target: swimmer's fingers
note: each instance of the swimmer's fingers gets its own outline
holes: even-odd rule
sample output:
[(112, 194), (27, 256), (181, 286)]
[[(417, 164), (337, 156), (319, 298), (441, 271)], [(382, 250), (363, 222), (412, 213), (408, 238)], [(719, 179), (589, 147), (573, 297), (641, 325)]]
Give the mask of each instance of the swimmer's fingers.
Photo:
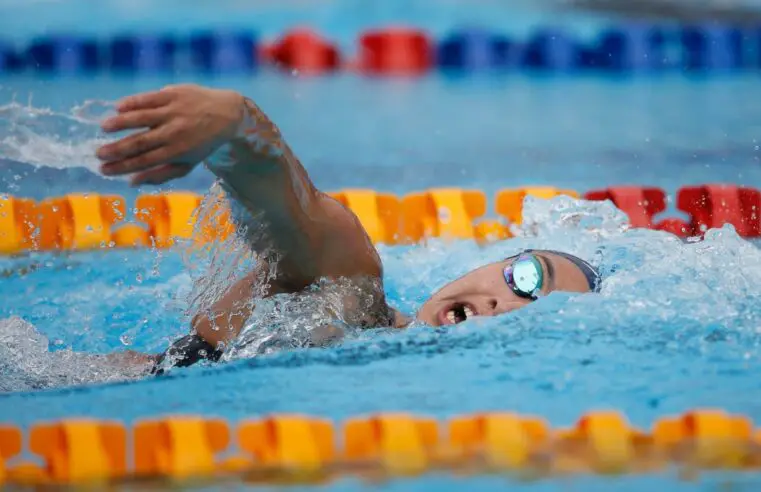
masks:
[(151, 169), (147, 171), (136, 174), (131, 180), (131, 185), (136, 186), (146, 184), (158, 185), (171, 180), (183, 177), (189, 173), (194, 167), (184, 164), (164, 164)]
[(164, 145), (129, 158), (104, 163), (101, 167), (101, 171), (104, 175), (111, 176), (115, 176), (135, 173), (148, 170), (170, 162), (177, 157), (178, 153), (173, 147)]
[(104, 131), (108, 133), (140, 128), (153, 128), (166, 121), (170, 113), (164, 108), (158, 109), (138, 110), (120, 114), (104, 121), (101, 126)]
[(169, 143), (172, 133), (171, 129), (164, 127), (145, 131), (130, 135), (115, 142), (104, 145), (97, 149), (96, 154), (99, 159), (109, 162), (118, 161), (137, 156), (156, 149), (168, 143)]
[(127, 97), (118, 102), (116, 108), (119, 113), (123, 113), (137, 110), (158, 108), (168, 104), (174, 99), (175, 95), (172, 91), (155, 91), (135, 95)]

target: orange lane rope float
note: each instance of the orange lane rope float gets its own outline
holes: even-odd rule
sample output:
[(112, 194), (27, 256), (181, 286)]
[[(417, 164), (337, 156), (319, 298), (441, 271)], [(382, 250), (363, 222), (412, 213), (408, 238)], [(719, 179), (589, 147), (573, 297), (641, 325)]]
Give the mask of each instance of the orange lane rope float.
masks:
[[(544, 199), (562, 195), (590, 200), (609, 200), (628, 216), (631, 226), (667, 231), (682, 237), (699, 235), (708, 229), (731, 223), (742, 237), (761, 237), (761, 190), (733, 185), (700, 185), (680, 188), (676, 194), (675, 206), (690, 219), (659, 217), (666, 210), (667, 198), (663, 190), (652, 187), (622, 186), (590, 191), (582, 195), (575, 191), (548, 187), (529, 187), (499, 190), (494, 196), (492, 212), (484, 191), (452, 188), (435, 188), (402, 196), (365, 189), (347, 189), (329, 194), (356, 215), (373, 242), (392, 245), (420, 243), (432, 238), (451, 239), (472, 239), (482, 243), (511, 237), (511, 227), (522, 224), (524, 199), (529, 196)], [(229, 209), (223, 200), (216, 200), (214, 213), (199, 214), (202, 196), (189, 192), (170, 192), (138, 196), (128, 217), (125, 198), (116, 195), (74, 194), (38, 201), (0, 194), (0, 254), (18, 254), (27, 251), (88, 250), (104, 248), (171, 247), (181, 240), (202, 245), (229, 237), (234, 231)]]
[[(579, 474), (624, 474), (651, 473), (669, 469), (751, 471), (761, 470), (761, 434), (749, 418), (714, 409), (696, 409), (679, 416), (658, 418), (648, 432), (631, 426), (624, 415), (615, 411), (588, 411), (572, 428), (553, 428), (544, 419), (507, 412), (495, 412), (456, 416), (446, 421), (404, 413), (384, 413), (347, 419), (341, 423), (304, 415), (272, 415), (231, 424), (223, 419), (198, 416), (173, 416), (140, 420), (130, 427), (118, 421), (69, 419), (32, 425), (27, 433), (11, 425), (0, 425), (0, 483), (28, 486), (139, 481), (172, 481), (233, 478), (255, 483), (316, 482), (347, 476), (365, 478), (408, 477), (435, 471), (461, 474), (506, 473), (537, 478)], [(24, 450), (35, 454), (41, 464), (19, 459)]]

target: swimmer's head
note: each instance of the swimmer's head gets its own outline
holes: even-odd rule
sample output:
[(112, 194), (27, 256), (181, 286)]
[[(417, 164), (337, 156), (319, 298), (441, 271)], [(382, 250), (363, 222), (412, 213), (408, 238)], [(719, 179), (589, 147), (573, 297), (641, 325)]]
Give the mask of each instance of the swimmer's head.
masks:
[(425, 302), (417, 314), (417, 319), (432, 326), (452, 325), (461, 322), (472, 316), (494, 316), (520, 308), (553, 291), (577, 292), (581, 293), (595, 291), (599, 288), (600, 278), (595, 268), (585, 261), (575, 256), (560, 252), (541, 250), (529, 250), (521, 254), (481, 267), (446, 285)]

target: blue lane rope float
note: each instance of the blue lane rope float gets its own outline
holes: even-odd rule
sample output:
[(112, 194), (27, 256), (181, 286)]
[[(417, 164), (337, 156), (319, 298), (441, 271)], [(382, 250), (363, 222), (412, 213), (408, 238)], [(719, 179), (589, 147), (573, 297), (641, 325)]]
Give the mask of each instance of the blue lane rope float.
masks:
[[(279, 40), (261, 42), (253, 32), (203, 31), (182, 35), (163, 33), (118, 34), (108, 38), (96, 38), (71, 34), (50, 34), (34, 39), (23, 45), (0, 41), (0, 71), (7, 73), (37, 71), (49, 73), (110, 72), (197, 72), (244, 73), (269, 65), (298, 70), (306, 63), (305, 73), (334, 70), (336, 57), (344, 61), (339, 68), (381, 75), (424, 73), (435, 69), (473, 73), (493, 70), (538, 71), (572, 74), (577, 72), (642, 74), (661, 71), (710, 73), (755, 70), (761, 69), (758, 47), (761, 43), (761, 29), (713, 23), (675, 25), (668, 24), (621, 23), (605, 27), (593, 39), (581, 38), (572, 32), (555, 26), (537, 26), (524, 39), (481, 28), (455, 29), (436, 41), (424, 30), (388, 27), (359, 34), (354, 57), (339, 52), (337, 44), (318, 35), (304, 36), (305, 28), (285, 32)], [(286, 56), (275, 48), (284, 41)], [(314, 56), (321, 51), (335, 53), (330, 56)]]

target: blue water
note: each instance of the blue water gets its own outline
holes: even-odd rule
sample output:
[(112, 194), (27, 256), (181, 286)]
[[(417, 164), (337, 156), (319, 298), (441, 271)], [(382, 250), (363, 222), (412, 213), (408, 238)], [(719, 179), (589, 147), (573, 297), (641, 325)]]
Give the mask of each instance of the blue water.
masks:
[[(360, 186), (401, 193), (433, 186), (479, 187), (490, 193), (501, 187), (548, 183), (581, 191), (623, 183), (656, 185), (673, 192), (679, 186), (716, 181), (761, 186), (760, 152), (761, 90), (756, 76), (693, 78), (678, 76), (626, 79), (505, 76), (488, 76), (460, 79), (434, 75), (422, 79), (382, 81), (347, 75), (304, 80), (267, 72), (253, 77), (146, 79), (36, 79), (19, 76), (0, 79), (0, 112), (1, 155), (17, 161), (55, 167), (37, 171), (33, 179), (20, 179), (32, 170), (15, 166), (0, 171), (0, 190), (30, 196), (99, 189), (130, 194), (121, 182), (99, 180), (95, 175), (79, 172), (74, 166), (97, 167), (93, 153), (101, 137), (95, 124), (72, 119), (84, 111), (76, 107), (89, 99), (112, 100), (134, 92), (160, 88), (165, 83), (187, 80), (236, 89), (256, 99), (275, 119), (317, 183), (323, 189)], [(200, 170), (175, 186), (203, 191), (211, 181), (208, 174)], [(48, 188), (37, 186), (42, 179)]]
[(605, 19), (572, 11), (559, 11), (549, 8), (559, 6), (556, 0), (533, 2), (524, 0), (514, 1), (508, 6), (498, 0), (480, 0), (475, 4), (452, 0), (394, 0), (360, 4), (350, 0), (282, 1), (260, 0), (254, 6), (247, 0), (222, 0), (211, 3), (203, 0), (169, 0), (158, 3), (151, 0), (115, 0), (94, 4), (86, 0), (2, 0), (0, 9), (8, 13), (0, 19), (3, 38), (20, 44), (33, 37), (53, 33), (74, 33), (104, 38), (117, 32), (153, 32), (158, 31), (183, 34), (190, 30), (212, 29), (253, 30), (263, 39), (271, 39), (296, 26), (310, 26), (326, 34), (348, 52), (353, 52), (357, 34), (360, 30), (391, 24), (409, 25), (425, 29), (433, 35), (441, 35), (464, 25), (478, 25), (509, 33), (524, 33), (538, 23), (561, 22), (582, 34), (591, 34)]
[[(482, 250), (468, 243), (409, 248), (382, 248), (391, 303), (410, 312), (431, 290), (477, 265), (503, 257), (522, 247), (555, 247), (586, 255), (602, 266), (607, 278), (602, 295), (574, 296), (556, 293), (521, 311), (492, 319), (474, 320), (447, 331), (420, 327), (396, 334), (368, 332), (335, 348), (287, 352), (215, 366), (174, 371), (169, 377), (89, 386), (83, 381), (124, 376), (73, 354), (69, 350), (99, 353), (128, 348), (155, 352), (186, 330), (182, 298), (192, 279), (178, 252), (161, 256), (149, 251), (80, 254), (65, 258), (43, 257), (5, 262), (7, 268), (34, 260), (44, 265), (38, 271), (4, 280), (0, 335), (0, 363), (4, 390), (17, 390), (0, 396), (0, 420), (26, 426), (35, 421), (75, 415), (126, 420), (169, 413), (198, 413), (235, 419), (274, 412), (303, 412), (337, 419), (376, 411), (403, 410), (442, 417), (461, 413), (503, 409), (544, 416), (557, 426), (570, 425), (587, 410), (613, 408), (625, 411), (634, 424), (646, 428), (658, 417), (698, 407), (721, 407), (759, 418), (759, 310), (761, 251), (736, 236), (730, 228), (710, 232), (704, 243), (686, 244), (665, 234), (649, 231), (620, 231), (621, 218), (609, 209), (547, 212), (559, 204), (529, 203), (528, 215), (545, 225), (535, 236), (503, 243)], [(569, 218), (580, 213), (598, 220), (592, 230), (580, 229)], [(636, 491), (644, 479), (628, 479), (617, 484), (633, 483)], [(439, 482), (432, 478), (418, 481), (420, 488)], [(483, 479), (475, 483), (497, 485), (502, 482)], [(7, 319), (21, 315), (29, 324)], [(44, 391), (34, 391), (34, 386), (55, 386)]]
[[(416, 327), (401, 333), (367, 332), (334, 348), (285, 352), (255, 359), (175, 371), (166, 378), (137, 380), (91, 356), (127, 349), (157, 353), (188, 329), (187, 295), (201, 268), (180, 251), (113, 251), (0, 259), (0, 420), (22, 425), (75, 415), (126, 420), (169, 413), (198, 413), (235, 419), (274, 412), (304, 412), (339, 419), (362, 413), (405, 410), (439, 417), (495, 409), (542, 415), (557, 426), (569, 425), (589, 409), (614, 408), (625, 412), (633, 423), (647, 429), (657, 417), (703, 406), (725, 408), (760, 420), (761, 322), (761, 252), (728, 228), (709, 232), (704, 243), (686, 244), (659, 232), (622, 230), (622, 216), (608, 206), (560, 202), (528, 202), (528, 217), (537, 223), (524, 237), (482, 249), (468, 243), (381, 248), (390, 303), (412, 314), (432, 291), (470, 269), (528, 246), (561, 249), (588, 257), (605, 271), (606, 281), (601, 295), (577, 296), (556, 293), (520, 311), (489, 320), (472, 320), (450, 331)], [(474, 187), (488, 191), (530, 184), (549, 184), (581, 191), (616, 184), (658, 185), (671, 192), (685, 184), (728, 182), (760, 187), (761, 92), (757, 77), (540, 78), (514, 75), (455, 78), (434, 75), (420, 79), (382, 81), (347, 75), (302, 79), (265, 71), (252, 77), (203, 78), (181, 74), (173, 78), (44, 78), (17, 76), (0, 78), (0, 191), (35, 197), (90, 190), (136, 195), (120, 181), (98, 178), (93, 151), (104, 138), (97, 130), (97, 116), (108, 108), (86, 100), (111, 101), (133, 92), (187, 80), (240, 90), (260, 103), (280, 125), (317, 184), (326, 190), (360, 186), (402, 193), (434, 186)], [(45, 16), (50, 30), (80, 29), (105, 35), (138, 24), (157, 29), (224, 23), (249, 2), (225, 2), (223, 8), (207, 9), (198, 2), (171, 20), (168, 7), (136, 2), (101, 3), (91, 15), (101, 21), (78, 25), (74, 15), (84, 9), (82, 2), (37, 2), (47, 6), (43, 13), (21, 4), (6, 36), (21, 40), (42, 32)], [(237, 20), (257, 19), (265, 32), (310, 19), (347, 43), (361, 27), (396, 18), (437, 30), (456, 24), (464, 13), (496, 24), (511, 16), (491, 4), (467, 10), (461, 3), (428, 10), (418, 1), (408, 13), (392, 2), (366, 12), (330, 1), (334, 9), (298, 6)], [(695, 486), (667, 476), (523, 483), (526, 488), (596, 490), (684, 489)], [(431, 476), (386, 484), (385, 489), (447, 490), (503, 488), (507, 479), (495, 476), (459, 480)], [(754, 490), (758, 476), (706, 477), (702, 487), (713, 490), (728, 480), (740, 490)], [(212, 180), (201, 168), (172, 187), (205, 192)], [(528, 10), (503, 25), (517, 31), (550, 14)], [(357, 481), (335, 483), (336, 489), (355, 490)], [(580, 19), (575, 26), (593, 26), (596, 19)], [(20, 22), (39, 14), (40, 22)]]

